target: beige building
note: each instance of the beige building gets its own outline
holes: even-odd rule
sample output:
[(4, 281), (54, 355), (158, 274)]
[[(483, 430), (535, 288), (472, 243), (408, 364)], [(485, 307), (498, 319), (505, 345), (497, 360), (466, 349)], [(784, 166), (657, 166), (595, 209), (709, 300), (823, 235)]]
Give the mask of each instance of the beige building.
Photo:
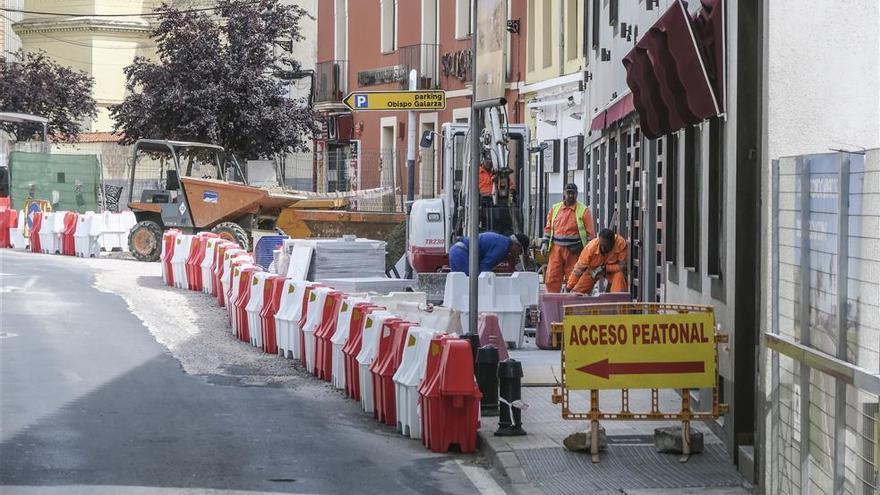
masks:
[(111, 131), (113, 126), (109, 114), (109, 106), (120, 103), (125, 95), (123, 68), (131, 63), (137, 55), (150, 56), (154, 55), (154, 44), (149, 38), (150, 18), (139, 15), (151, 12), (160, 2), (152, 0), (133, 1), (129, 0), (94, 0), (73, 2), (53, 0), (24, 0), (24, 10), (34, 12), (51, 12), (65, 15), (25, 14), (22, 20), (14, 24), (13, 28), (21, 40), (22, 47), (27, 51), (43, 50), (59, 63), (90, 74), (95, 80), (93, 94), (98, 106), (98, 117), (84, 126), (87, 131)]
[(584, 178), (583, 163), (569, 163), (569, 147), (574, 158), (584, 143), (584, 118), (588, 118), (585, 106), (587, 97), (584, 73), (588, 62), (584, 48), (584, 13), (585, 5), (583, 0), (529, 0), (527, 6), (527, 23), (526, 78), (520, 90), (527, 109), (525, 117), (532, 130), (533, 139), (547, 147), (540, 157), (543, 173), (538, 181), (539, 193), (547, 197), (548, 206), (560, 200), (565, 182), (582, 183)]

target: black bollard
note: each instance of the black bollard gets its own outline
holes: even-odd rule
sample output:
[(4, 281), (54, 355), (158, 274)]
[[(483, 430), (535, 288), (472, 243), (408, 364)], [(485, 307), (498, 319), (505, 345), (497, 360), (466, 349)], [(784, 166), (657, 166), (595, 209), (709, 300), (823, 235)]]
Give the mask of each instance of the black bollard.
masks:
[[(471, 345), (472, 355), (473, 362), (476, 363), (477, 355), (478, 350), (480, 346), (480, 338), (478, 334), (474, 333), (466, 334), (460, 337), (469, 341)], [(475, 375), (476, 373), (476, 367), (475, 369)]]
[(508, 359), (499, 363), (498, 371), (500, 392), (499, 407), (499, 426), (494, 436), (521, 436), (527, 434), (522, 428), (521, 409), (511, 405), (516, 401), (521, 401), (521, 379), (523, 375), (521, 363), (514, 359)]
[(481, 404), (481, 415), (486, 417), (499, 415), (498, 367), (499, 359), (498, 349), (492, 345), (486, 345), (478, 349), (476, 363), (476, 376), (479, 388), (482, 395)]

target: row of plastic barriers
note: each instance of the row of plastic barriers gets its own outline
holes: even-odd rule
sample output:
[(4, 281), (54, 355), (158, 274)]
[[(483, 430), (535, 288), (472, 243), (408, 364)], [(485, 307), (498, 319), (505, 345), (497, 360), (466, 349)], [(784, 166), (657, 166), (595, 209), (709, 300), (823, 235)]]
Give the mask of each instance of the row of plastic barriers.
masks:
[(67, 211), (46, 212), (38, 210), (28, 213), (23, 210), (19, 211), (0, 205), (0, 248), (11, 248), (19, 250), (28, 250), (37, 253), (59, 254), (84, 257), (98, 257), (102, 250), (109, 251), (115, 250), (128, 251), (128, 236), (130, 229), (137, 223), (133, 212), (114, 213), (110, 212), (99, 213), (91, 212), (80, 213)]
[(288, 278), (265, 270), (255, 263), (253, 256), (234, 243), (210, 233), (186, 235), (173, 230), (164, 233), (161, 258), (163, 280), (167, 285), (211, 294), (226, 312), (231, 333), (238, 339), (273, 354), (295, 360), (316, 378), (330, 382), (377, 420), (422, 443), (434, 452), (446, 452), (455, 444), (462, 453), (475, 451), (480, 418), (480, 392), (474, 377), (474, 356), (470, 342), (458, 337), (461, 332), (461, 314), (454, 309), (427, 306), (425, 293), (409, 292), (383, 295), (348, 294), (317, 283)]

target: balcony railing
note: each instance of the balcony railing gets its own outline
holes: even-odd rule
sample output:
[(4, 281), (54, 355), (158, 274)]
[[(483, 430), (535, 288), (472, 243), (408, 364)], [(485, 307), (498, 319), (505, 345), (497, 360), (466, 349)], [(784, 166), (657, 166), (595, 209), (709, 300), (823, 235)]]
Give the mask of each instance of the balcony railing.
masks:
[[(417, 89), (424, 90), (440, 89), (439, 64), (439, 44), (415, 44), (406, 46), (400, 47), (399, 51), (400, 57), (400, 64), (406, 68), (407, 75), (410, 70), (414, 69), (418, 72)], [(406, 89), (408, 86), (408, 78), (401, 83), (402, 88)]]
[(316, 68), (316, 80), (315, 103), (337, 102), (341, 102), (347, 94), (348, 90), (348, 60), (331, 60), (317, 63)]

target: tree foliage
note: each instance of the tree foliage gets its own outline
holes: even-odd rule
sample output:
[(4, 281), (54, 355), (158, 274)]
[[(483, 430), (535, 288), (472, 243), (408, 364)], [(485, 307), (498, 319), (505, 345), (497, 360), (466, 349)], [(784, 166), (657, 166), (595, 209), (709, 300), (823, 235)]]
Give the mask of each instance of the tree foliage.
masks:
[(121, 104), (111, 108), (111, 115), (116, 121), (116, 129), (124, 134), (123, 143), (131, 143), (140, 138), (175, 139), (219, 144), (238, 156), (246, 158), (264, 158), (280, 153), (304, 150), (307, 138), (315, 129), (315, 119), (307, 101), (288, 98), (287, 87), (290, 78), (300, 70), (300, 63), (278, 46), (285, 40), (290, 45), (302, 40), (299, 22), (307, 14), (301, 7), (284, 5), (275, 0), (220, 0), (213, 15), (209, 12), (185, 12), (163, 3), (159, 10), (158, 25), (151, 34), (157, 45), (158, 63), (139, 56), (125, 69), (127, 96)]
[[(0, 111), (32, 114), (48, 118), (48, 133), (57, 140), (75, 141), (85, 120), (97, 117), (96, 104), (92, 96), (94, 79), (85, 72), (75, 70), (58, 64), (43, 51), (26, 53), (20, 51), (17, 56), (17, 61), (7, 61), (5, 56), (0, 53)], [(16, 135), (17, 140), (28, 140), (38, 131), (42, 132), (42, 127), (31, 124), (14, 124), (2, 123), (3, 127)]]

